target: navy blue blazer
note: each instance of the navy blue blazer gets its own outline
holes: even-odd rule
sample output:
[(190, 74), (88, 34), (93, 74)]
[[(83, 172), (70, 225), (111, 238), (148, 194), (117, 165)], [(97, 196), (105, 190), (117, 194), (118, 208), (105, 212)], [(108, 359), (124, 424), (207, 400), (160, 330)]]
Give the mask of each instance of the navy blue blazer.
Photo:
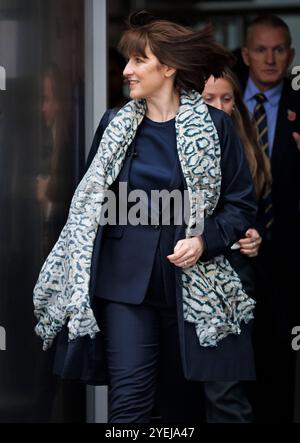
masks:
[[(151, 272), (155, 252), (162, 230), (164, 239), (168, 227), (150, 226), (129, 226), (99, 227), (94, 246), (91, 273), (91, 296), (97, 294), (108, 300), (140, 304), (144, 296)], [(201, 259), (207, 260), (221, 254), (229, 253), (232, 244), (244, 236), (246, 230), (254, 224), (256, 212), (256, 205), (252, 181), (242, 147), (237, 139), (231, 120), (227, 115), (213, 107), (209, 107), (210, 112), (217, 129), (220, 138), (222, 154), (221, 160), (222, 178), (222, 185), (220, 198), (216, 209), (213, 215), (205, 220), (203, 237), (205, 244), (205, 251)], [(108, 123), (108, 111), (102, 119), (99, 126), (86, 164), (89, 166), (96, 152), (103, 133)], [(174, 188), (186, 187), (179, 160), (174, 170), (170, 186)], [(128, 167), (132, 157), (127, 157), (122, 171), (113, 186), (116, 193), (119, 181), (128, 181)], [(184, 229), (179, 229), (180, 235), (184, 239)], [(128, 269), (134, 269), (134, 273), (130, 273)], [(105, 242), (101, 241), (104, 234)], [(105, 251), (100, 252), (103, 246)], [(167, 255), (174, 251), (169, 250)]]
[[(185, 225), (171, 227), (151, 226), (130, 227), (116, 226), (107, 228), (99, 227), (94, 246), (91, 270), (90, 294), (92, 306), (95, 294), (102, 291), (103, 297), (112, 300), (133, 303), (141, 303), (145, 295), (153, 264), (156, 249), (159, 241), (164, 252), (171, 253), (178, 240), (185, 237)], [(242, 237), (247, 229), (255, 224), (256, 204), (252, 180), (243, 149), (237, 137), (230, 118), (222, 111), (209, 107), (210, 113), (219, 135), (221, 147), (221, 161), (222, 177), (221, 194), (216, 210), (205, 222), (203, 236), (205, 244), (205, 250), (201, 260), (207, 260), (221, 254), (231, 255), (230, 246)], [(182, 308), (181, 269), (174, 266), (169, 275), (175, 276), (177, 305), (181, 352), (184, 373), (187, 379), (200, 380), (230, 380), (251, 379), (255, 377), (250, 331), (247, 327), (240, 336), (228, 336), (215, 348), (206, 348), (200, 347), (194, 326), (184, 322)], [(68, 378), (78, 378), (99, 384), (105, 371), (99, 368), (102, 362), (95, 364), (88, 359), (100, 359), (101, 333), (97, 334), (98, 346), (95, 341), (87, 346), (88, 338), (78, 339), (79, 347), (75, 342), (67, 344), (65, 330), (58, 340), (55, 372)], [(108, 123), (109, 113), (107, 112), (102, 119), (96, 133), (87, 163), (88, 167), (96, 152), (103, 133)], [(179, 161), (178, 161), (171, 181), (174, 187), (185, 187), (185, 183)], [(112, 277), (109, 264), (110, 258), (126, 256), (126, 261), (120, 259), (117, 271), (118, 278)], [(126, 172), (128, 157), (118, 179), (124, 181), (127, 177)], [(77, 357), (83, 352), (89, 355), (85, 359), (81, 357), (85, 364), (85, 369), (80, 365)], [(128, 271), (130, 262), (134, 263), (134, 274), (130, 275)], [(98, 286), (99, 267), (103, 270)], [(97, 367), (99, 377), (95, 376), (95, 367)], [(175, 229), (169, 236), (168, 229)], [(141, 249), (147, 251), (141, 257)], [(105, 251), (100, 251), (104, 244)], [(103, 243), (103, 235), (107, 236)], [(104, 279), (107, 272), (108, 279)]]

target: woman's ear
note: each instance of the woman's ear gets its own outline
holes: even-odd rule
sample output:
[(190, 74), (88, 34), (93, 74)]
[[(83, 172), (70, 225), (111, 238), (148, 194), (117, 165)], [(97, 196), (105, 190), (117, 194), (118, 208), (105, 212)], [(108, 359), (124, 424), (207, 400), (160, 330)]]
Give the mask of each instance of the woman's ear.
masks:
[(165, 65), (164, 66), (165, 75), (168, 79), (169, 78), (176, 74), (176, 69), (172, 67)]

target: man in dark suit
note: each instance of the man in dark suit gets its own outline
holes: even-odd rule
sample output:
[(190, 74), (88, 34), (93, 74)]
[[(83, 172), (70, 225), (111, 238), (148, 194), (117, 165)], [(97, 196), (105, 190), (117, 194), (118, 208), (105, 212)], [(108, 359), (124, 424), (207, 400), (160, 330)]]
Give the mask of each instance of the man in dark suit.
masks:
[(299, 304), (299, 290), (296, 285), (296, 262), (293, 257), (299, 245), (300, 154), (300, 93), (292, 89), (291, 81), (285, 78), (288, 68), (294, 57), (294, 50), (291, 46), (291, 36), (288, 26), (278, 17), (269, 15), (257, 17), (248, 27), (242, 54), (245, 63), (249, 68), (249, 76), (244, 82), (244, 100), (258, 127), (259, 132), (264, 138), (265, 150), (270, 159), (273, 179), (271, 194), (268, 229), (264, 232), (262, 246), (256, 263), (258, 272), (258, 296), (256, 331), (258, 386), (258, 402), (261, 406), (258, 416), (258, 421), (292, 421), (293, 403), (295, 356), (291, 348), (291, 331), (293, 326), (300, 324)]

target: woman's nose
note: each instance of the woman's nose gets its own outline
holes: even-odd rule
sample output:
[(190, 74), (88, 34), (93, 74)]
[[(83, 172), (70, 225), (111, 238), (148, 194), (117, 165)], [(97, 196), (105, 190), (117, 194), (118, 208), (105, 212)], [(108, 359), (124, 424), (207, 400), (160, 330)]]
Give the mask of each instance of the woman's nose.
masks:
[(228, 112), (226, 111), (227, 109), (226, 104), (223, 102), (221, 102), (220, 105), (219, 109), (220, 109), (225, 112)]
[(125, 77), (131, 74), (132, 74), (133, 70), (132, 69), (131, 64), (132, 63), (128, 62), (123, 72), (123, 76)]
[(221, 100), (222, 99), (216, 98), (214, 101), (214, 103), (212, 105), (216, 108), (220, 110), (223, 110), (223, 104)]

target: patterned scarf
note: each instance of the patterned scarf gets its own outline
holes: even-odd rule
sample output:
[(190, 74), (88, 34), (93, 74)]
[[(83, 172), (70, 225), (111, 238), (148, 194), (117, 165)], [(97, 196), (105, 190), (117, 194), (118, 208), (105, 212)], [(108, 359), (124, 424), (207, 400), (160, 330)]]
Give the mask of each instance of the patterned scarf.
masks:
[[(90, 270), (94, 242), (100, 218), (105, 192), (116, 179), (122, 167), (127, 151), (146, 112), (146, 100), (135, 100), (128, 103), (120, 110), (105, 130), (96, 155), (89, 169), (75, 191), (71, 204), (68, 219), (57, 242), (44, 263), (34, 290), (34, 300), (35, 314), (38, 320), (35, 331), (42, 338), (44, 350), (51, 346), (53, 339), (68, 320), (69, 340), (88, 335), (93, 339), (99, 329), (90, 304), (89, 292)], [(195, 324), (196, 332), (201, 346), (216, 346), (218, 341), (232, 333), (237, 334), (241, 333), (241, 321), (247, 322), (253, 318), (254, 301), (245, 294), (238, 276), (224, 256), (220, 255), (206, 262), (199, 261), (193, 266), (187, 269), (182, 269), (182, 290), (184, 309), (184, 319)], [(177, 149), (189, 196), (189, 221), (186, 231), (186, 238), (201, 234), (196, 230), (199, 225), (199, 204), (204, 211), (204, 219), (212, 214), (219, 199), (221, 184), (221, 174), (220, 163), (221, 151), (217, 132), (204, 101), (198, 92), (181, 93), (180, 105), (175, 121), (177, 140)]]

